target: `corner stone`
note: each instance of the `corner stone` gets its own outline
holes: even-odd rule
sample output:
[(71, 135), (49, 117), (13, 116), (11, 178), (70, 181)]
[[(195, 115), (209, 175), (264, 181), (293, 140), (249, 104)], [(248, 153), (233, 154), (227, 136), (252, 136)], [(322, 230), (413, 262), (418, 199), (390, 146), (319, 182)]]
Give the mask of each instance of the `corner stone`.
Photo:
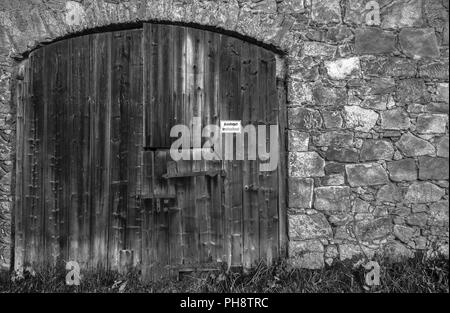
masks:
[(315, 152), (290, 152), (289, 155), (289, 175), (292, 177), (308, 178), (309, 177), (321, 177), (325, 176), (324, 170), (325, 164), (324, 159), (320, 155)]
[(384, 168), (379, 164), (375, 163), (369, 164), (362, 164), (346, 165), (346, 171), (347, 175), (349, 184), (353, 187), (366, 186), (380, 185), (388, 183), (388, 177), (386, 172)]
[(302, 214), (289, 216), (289, 236), (290, 240), (307, 240), (324, 238), (327, 239), (331, 239), (333, 235), (332, 229), (324, 215), (320, 213), (308, 215)]
[(289, 207), (292, 208), (308, 208), (308, 209), (312, 207), (313, 194), (314, 184), (314, 180), (308, 178), (304, 179), (300, 178), (295, 178), (291, 177), (289, 180)]
[(289, 243), (289, 251), (290, 261), (292, 266), (300, 268), (313, 269), (320, 269), (324, 267), (324, 249), (323, 245), (319, 240), (303, 241), (292, 241), (292, 239)]

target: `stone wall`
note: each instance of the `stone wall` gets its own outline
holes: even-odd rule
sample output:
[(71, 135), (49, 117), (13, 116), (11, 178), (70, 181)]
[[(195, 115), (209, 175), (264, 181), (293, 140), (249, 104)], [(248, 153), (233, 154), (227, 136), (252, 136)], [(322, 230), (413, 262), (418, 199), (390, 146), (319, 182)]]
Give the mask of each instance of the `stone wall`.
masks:
[[(27, 52), (45, 42), (97, 27), (141, 21), (174, 21), (214, 27), (250, 38), (284, 51), (288, 66), (289, 212), (289, 252), (294, 265), (316, 269), (337, 259), (346, 259), (383, 253), (398, 259), (410, 256), (415, 249), (448, 254), (449, 218), (448, 198), (449, 166), (449, 142), (448, 119), (449, 105), (448, 72), (449, 46), (448, 0), (219, 0), (92, 0), (76, 1), (54, 0), (2, 0), (0, 7), (0, 263), (7, 262), (8, 254), (11, 189), (10, 185), (14, 145), (14, 109), (10, 103), (10, 77), (15, 65)], [(374, 10), (379, 5), (380, 17)]]

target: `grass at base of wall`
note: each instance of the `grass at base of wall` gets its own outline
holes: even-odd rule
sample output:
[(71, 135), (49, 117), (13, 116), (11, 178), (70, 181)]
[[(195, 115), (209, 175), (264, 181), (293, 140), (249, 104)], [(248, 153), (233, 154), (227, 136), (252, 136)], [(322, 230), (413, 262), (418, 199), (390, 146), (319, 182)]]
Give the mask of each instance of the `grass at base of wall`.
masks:
[(10, 275), (6, 273), (0, 274), (0, 293), (11, 292), (27, 293), (76, 292), (102, 293), (129, 292), (159, 292), (163, 293), (180, 292), (199, 293), (197, 292), (238, 293), (266, 292), (271, 293), (360, 293), (364, 292), (397, 293), (449, 293), (449, 260), (443, 257), (428, 259), (421, 255), (416, 255), (416, 257), (401, 263), (392, 263), (385, 261), (379, 261), (381, 267), (380, 280), (380, 286), (368, 288), (365, 284), (365, 271), (363, 267), (354, 267), (352, 262), (337, 262), (332, 266), (319, 270), (296, 269), (285, 263), (269, 267), (262, 264), (248, 273), (230, 272), (224, 269), (216, 272), (186, 274), (179, 280), (167, 279), (151, 283), (142, 283), (136, 273), (124, 275), (108, 271), (85, 272), (80, 286), (65, 286), (65, 279), (66, 271), (55, 268), (38, 273), (26, 274), (24, 278), (12, 280)]

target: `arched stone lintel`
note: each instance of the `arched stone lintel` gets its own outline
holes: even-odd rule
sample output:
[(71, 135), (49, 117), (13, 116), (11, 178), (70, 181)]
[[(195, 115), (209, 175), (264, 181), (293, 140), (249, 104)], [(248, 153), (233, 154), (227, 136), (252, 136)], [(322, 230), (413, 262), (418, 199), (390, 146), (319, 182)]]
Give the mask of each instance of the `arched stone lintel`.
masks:
[(183, 24), (217, 31), (243, 38), (281, 53), (288, 53), (293, 44), (294, 37), (291, 30), (295, 22), (293, 16), (268, 9), (266, 12), (253, 8), (248, 4), (244, 5), (236, 0), (205, 1), (195, 0), (190, 1), (162, 0), (132, 0), (126, 1), (98, 0), (68, 1), (60, 0), (51, 5), (47, 4), (30, 5), (28, 9), (20, 12), (12, 11), (0, 12), (0, 41), (3, 46), (0, 50), (0, 54), (6, 54), (15, 59), (21, 59), (34, 49), (44, 44), (68, 37), (96, 31), (106, 30), (121, 27), (131, 27), (143, 22), (155, 22)]

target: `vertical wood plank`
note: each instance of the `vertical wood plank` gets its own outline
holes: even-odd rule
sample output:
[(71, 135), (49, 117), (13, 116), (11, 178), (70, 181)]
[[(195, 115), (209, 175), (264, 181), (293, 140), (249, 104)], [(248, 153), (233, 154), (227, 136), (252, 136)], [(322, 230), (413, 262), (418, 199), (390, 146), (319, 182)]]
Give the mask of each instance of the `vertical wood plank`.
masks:
[(138, 31), (133, 31), (130, 35), (130, 60), (131, 64), (130, 71), (130, 98), (129, 121), (128, 156), (128, 189), (127, 236), (126, 249), (132, 251), (133, 259), (133, 266), (137, 266), (140, 262), (141, 246), (140, 222), (141, 223), (139, 195), (140, 191), (138, 176), (141, 169), (141, 165), (139, 161), (139, 155), (143, 147), (142, 141), (143, 135), (143, 121), (141, 117), (143, 110), (142, 91), (143, 93), (142, 76), (143, 71), (142, 48), (142, 32)]
[[(259, 161), (258, 163), (258, 194), (259, 216), (259, 235), (260, 259), (266, 261), (271, 257), (268, 253), (269, 249), (268, 240), (269, 234), (269, 221), (268, 212), (269, 200), (266, 187), (267, 185), (267, 178), (265, 174), (259, 170)], [(266, 59), (266, 51), (262, 48), (258, 48), (259, 52), (258, 57), (258, 98), (259, 100), (257, 114), (258, 118), (257, 121), (258, 125), (262, 125), (267, 126), (266, 121), (268, 104), (267, 91), (266, 92), (268, 77), (268, 63)], [(260, 147), (260, 134), (258, 131), (258, 152), (266, 148), (263, 140), (263, 147)]]
[(108, 244), (109, 213), (110, 203), (109, 199), (110, 191), (110, 132), (111, 110), (111, 69), (112, 65), (111, 56), (111, 33), (94, 35), (92, 44), (94, 80), (94, 103), (91, 109), (92, 115), (91, 119), (93, 129), (92, 148), (92, 161), (95, 166), (95, 173), (91, 187), (92, 195), (93, 214), (91, 215), (93, 219), (92, 223), (94, 234), (91, 239), (91, 263), (98, 268), (107, 268)]
[(43, 162), (45, 162), (43, 155), (45, 153), (44, 122), (45, 103), (44, 102), (44, 80), (46, 79), (43, 66), (45, 50), (39, 50), (34, 54), (32, 100), (33, 119), (31, 132), (34, 137), (33, 143), (32, 172), (31, 192), (32, 196), (30, 216), (32, 220), (31, 225), (31, 230), (32, 234), (30, 244), (30, 262), (35, 268), (44, 265), (44, 231), (45, 227), (44, 223), (45, 219), (43, 195), (45, 191), (43, 189)]
[[(183, 61), (185, 58), (185, 35), (186, 28), (179, 26), (173, 26), (172, 31), (173, 32), (172, 45), (173, 52), (172, 59), (172, 96), (171, 96), (173, 108), (173, 124), (178, 124), (183, 123), (184, 89), (185, 73), (185, 64)], [(179, 205), (176, 202), (175, 205), (169, 213), (169, 234), (170, 265), (175, 269), (183, 263), (183, 236), (182, 213)], [(182, 186), (178, 187), (176, 186), (177, 182), (174, 182), (176, 195), (179, 191), (183, 193)], [(174, 161), (172, 164), (172, 170), (176, 170), (176, 165)]]
[[(230, 162), (224, 159), (226, 149), (232, 149), (227, 141), (222, 142), (225, 136), (221, 135), (221, 146), (223, 162), (223, 167), (226, 175), (223, 182), (221, 207), (223, 219), (223, 230), (224, 234), (223, 239), (223, 248), (221, 260), (231, 266), (232, 262), (232, 231), (230, 226), (231, 222), (231, 200), (232, 196), (231, 191), (231, 183)], [(219, 60), (220, 67), (219, 72), (219, 101), (220, 105), (219, 112), (220, 120), (225, 120), (230, 119), (230, 102), (228, 98), (228, 93), (230, 82), (229, 68), (231, 67), (231, 59), (229, 53), (229, 45), (231, 39), (227, 36), (222, 36), (219, 51), (220, 51)]]
[(110, 221), (108, 249), (109, 268), (119, 270), (120, 260), (120, 251), (124, 248), (126, 203), (124, 197), (124, 188), (126, 188), (124, 178), (125, 170), (124, 165), (126, 161), (125, 141), (127, 137), (128, 127), (126, 118), (127, 110), (127, 97), (126, 85), (128, 81), (128, 69), (127, 62), (128, 54), (125, 32), (115, 32), (112, 36), (112, 49), (111, 56), (112, 60), (111, 93), (111, 142), (111, 159), (110, 163), (111, 171), (111, 180)]
[(142, 203), (142, 224), (141, 228), (142, 238), (141, 259), (142, 265), (142, 275), (144, 279), (153, 279), (153, 264), (156, 256), (155, 239), (155, 227), (153, 209), (154, 205), (153, 202), (154, 198), (153, 187), (153, 171), (154, 153), (151, 151), (145, 151), (143, 155), (143, 196)]
[(26, 147), (26, 140), (24, 131), (25, 127), (25, 116), (24, 114), (27, 103), (29, 79), (29, 62), (27, 62), (23, 65), (24, 73), (23, 81), (17, 81), (16, 100), (17, 105), (16, 140), (16, 164), (15, 166), (16, 172), (15, 201), (14, 212), (15, 217), (14, 222), (15, 231), (14, 246), (14, 269), (20, 271), (23, 267), (24, 263), (25, 245), (25, 228), (26, 218), (24, 215), (24, 175), (24, 171), (23, 170), (26, 159), (26, 155), (23, 154)]
[[(267, 195), (269, 199), (268, 205), (268, 211), (269, 235), (268, 239), (269, 243), (268, 262), (272, 262), (278, 260), (279, 250), (279, 230), (278, 183), (278, 167), (275, 170), (266, 172), (267, 178)], [(276, 125), (278, 130), (278, 115), (279, 110), (278, 103), (278, 98), (276, 80), (276, 62), (274, 54), (266, 50), (266, 57), (268, 64), (268, 78), (266, 87), (267, 101), (267, 114), (266, 118), (267, 132), (267, 149), (271, 154), (275, 151), (270, 151), (270, 145), (274, 144), (278, 146), (276, 153), (279, 157), (280, 134), (279, 133), (275, 143), (271, 142), (270, 125)]]
[[(203, 109), (202, 124), (203, 128), (207, 125), (215, 125), (220, 126), (219, 111), (219, 71), (220, 67), (219, 46), (222, 35), (212, 32), (205, 31), (205, 53), (204, 64), (205, 99)], [(222, 250), (224, 241), (223, 226), (222, 204), (221, 199), (221, 174), (214, 177), (207, 178), (207, 188), (210, 199), (207, 204), (208, 217), (210, 225), (210, 248), (210, 260), (215, 262), (221, 259)], [(215, 169), (221, 169), (222, 165), (221, 161), (215, 162), (207, 162), (208, 168)], [(206, 139), (204, 138), (201, 145), (203, 145)]]
[[(247, 139), (245, 146), (244, 160), (243, 165), (243, 229), (244, 249), (243, 264), (244, 268), (249, 268), (257, 262), (259, 257), (259, 212), (257, 192), (257, 180), (258, 164), (257, 160), (249, 160), (249, 149), (256, 151), (257, 145), (251, 145), (249, 140)], [(241, 101), (243, 109), (243, 121), (244, 125), (252, 125), (257, 127), (256, 112), (258, 109), (258, 103), (256, 95), (258, 90), (258, 48), (251, 44), (245, 43), (242, 49), (242, 59), (241, 74), (242, 84)]]
[(70, 121), (69, 111), (72, 107), (71, 91), (72, 75), (72, 63), (70, 47), (71, 47), (70, 41), (66, 41), (62, 45), (61, 57), (66, 59), (65, 72), (61, 72), (61, 86), (55, 100), (56, 102), (56, 142), (56, 174), (57, 204), (59, 215), (59, 237), (60, 261), (65, 262), (70, 261), (69, 252), (69, 229), (70, 195), (70, 162), (72, 138), (71, 132), (72, 128)]
[(279, 217), (278, 221), (279, 233), (279, 254), (280, 258), (287, 258), (287, 228), (287, 172), (287, 131), (286, 127), (287, 123), (287, 112), (286, 108), (287, 102), (285, 81), (277, 79), (278, 105), (279, 109), (278, 117), (280, 144), (280, 161), (278, 167), (278, 213)]
[(26, 70), (25, 79), (25, 84), (26, 95), (24, 101), (24, 106), (23, 110), (24, 118), (23, 139), (24, 143), (23, 154), (23, 204), (22, 209), (24, 237), (24, 245), (23, 266), (29, 265), (30, 255), (30, 243), (32, 234), (31, 230), (33, 226), (30, 214), (32, 191), (32, 177), (31, 173), (32, 167), (32, 153), (34, 137), (31, 134), (31, 128), (33, 120), (32, 117), (32, 87), (33, 81), (32, 68), (34, 64), (34, 59), (33, 55), (30, 55), (29, 62), (29, 66)]

